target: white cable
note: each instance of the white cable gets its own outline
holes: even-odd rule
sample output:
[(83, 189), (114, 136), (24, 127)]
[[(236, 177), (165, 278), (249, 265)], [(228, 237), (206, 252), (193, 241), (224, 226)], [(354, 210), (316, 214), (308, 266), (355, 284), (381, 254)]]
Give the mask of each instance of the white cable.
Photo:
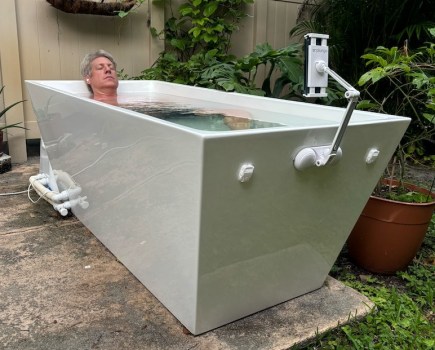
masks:
[(30, 190), (28, 189), (26, 190), (17, 192), (5, 193), (0, 193), (0, 196), (5, 196), (14, 195), (26, 193)]
[(42, 197), (40, 194), (39, 197), (36, 201), (31, 198), (30, 195), (30, 190), (32, 186), (33, 191), (34, 189), (36, 193), (39, 194), (38, 191), (36, 191), (33, 187), (31, 183), (30, 183), (27, 191), (28, 195), (28, 199), (34, 204), (36, 204)]

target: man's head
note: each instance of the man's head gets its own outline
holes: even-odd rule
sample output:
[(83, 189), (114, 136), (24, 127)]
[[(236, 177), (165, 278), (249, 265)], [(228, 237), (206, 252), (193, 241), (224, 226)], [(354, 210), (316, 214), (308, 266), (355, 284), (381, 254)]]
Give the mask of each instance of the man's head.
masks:
[(87, 54), (82, 61), (81, 66), (81, 74), (85, 81), (90, 91), (94, 94), (94, 98), (98, 98), (100, 96), (105, 96), (116, 95), (118, 84), (118, 80), (116, 70), (116, 63), (111, 54), (103, 50), (99, 50), (95, 52)]

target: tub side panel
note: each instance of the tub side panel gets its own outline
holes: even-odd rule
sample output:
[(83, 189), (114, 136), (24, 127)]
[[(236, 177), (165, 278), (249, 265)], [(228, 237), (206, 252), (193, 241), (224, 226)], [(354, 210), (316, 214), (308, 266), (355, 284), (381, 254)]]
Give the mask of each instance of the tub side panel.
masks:
[[(332, 140), (335, 130), (331, 128), (306, 131), (302, 130), (263, 135), (250, 135), (224, 139), (206, 140), (205, 153), (200, 250), (197, 322), (195, 332), (200, 333), (319, 288), (323, 283), (378, 179), (407, 126), (408, 121), (404, 120), (383, 124), (350, 126), (342, 143), (343, 157), (336, 165), (299, 172), (292, 165), (292, 158), (303, 145), (307, 146), (315, 140), (321, 145), (327, 139)], [(236, 177), (242, 163), (252, 163), (255, 167), (254, 174), (249, 182), (241, 183)], [(375, 146), (381, 151), (379, 159), (369, 166), (365, 161), (367, 150)]]
[(71, 97), (51, 91), (40, 89), (36, 92), (31, 92), (42, 135), (52, 167), (67, 172), (82, 188), (81, 196), (86, 196), (90, 208), (73, 207), (73, 212), (114, 255), (187, 327), (193, 327), (195, 317), (199, 220), (199, 209), (201, 178), (202, 144), (201, 138), (183, 131), (130, 115), (128, 111), (123, 112), (116, 108), (84, 99)]

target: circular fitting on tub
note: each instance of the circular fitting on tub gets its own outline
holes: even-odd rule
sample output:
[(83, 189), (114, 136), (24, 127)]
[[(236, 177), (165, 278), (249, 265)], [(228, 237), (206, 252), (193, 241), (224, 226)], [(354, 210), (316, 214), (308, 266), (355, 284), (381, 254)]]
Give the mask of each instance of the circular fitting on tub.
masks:
[(240, 168), (238, 176), (238, 180), (243, 183), (246, 182), (248, 182), (251, 178), (253, 174), (254, 170), (254, 166), (252, 164), (248, 163), (244, 164), (240, 167)]

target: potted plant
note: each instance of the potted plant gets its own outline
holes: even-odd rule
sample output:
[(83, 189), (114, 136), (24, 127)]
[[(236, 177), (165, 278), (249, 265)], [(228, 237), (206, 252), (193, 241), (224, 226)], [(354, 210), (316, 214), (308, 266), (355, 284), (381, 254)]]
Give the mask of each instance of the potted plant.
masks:
[[(3, 135), (4, 131), (10, 128), (17, 128), (26, 129), (25, 127), (18, 125), (22, 123), (12, 123), (14, 124), (4, 125), (0, 125), (0, 158), (3, 154)], [(23, 101), (19, 101), (12, 104), (6, 107), (2, 110), (0, 112), (0, 120), (6, 113), (9, 110), (18, 104), (24, 102), (24, 99)], [(3, 92), (4, 88), (4, 85), (0, 90), (0, 96)]]
[[(390, 274), (406, 268), (416, 255), (424, 238), (435, 208), (434, 177), (426, 189), (404, 181), (404, 172), (407, 162), (418, 160), (428, 163), (432, 169), (435, 163), (435, 156), (430, 154), (434, 149), (435, 121), (435, 105), (434, 101), (435, 91), (435, 43), (429, 43), (425, 46), (412, 55), (406, 46), (401, 50), (395, 47), (390, 49), (379, 47), (373, 52), (362, 56), (372, 68), (360, 78), (359, 85), (364, 87), (362, 94), (369, 98), (360, 102), (359, 107), (385, 113), (410, 116), (412, 120), (408, 129), (400, 144), (392, 161), (366, 205), (347, 242), (350, 257), (359, 265), (367, 270), (377, 273)], [(432, 32), (435, 37), (435, 27)]]
[(417, 253), (423, 241), (433, 214), (435, 207), (434, 179), (430, 188), (426, 189), (419, 186), (396, 179), (391, 176), (382, 178), (363, 210), (347, 241), (349, 255), (355, 263), (369, 271), (376, 273), (391, 274), (404, 269), (409, 265)]

